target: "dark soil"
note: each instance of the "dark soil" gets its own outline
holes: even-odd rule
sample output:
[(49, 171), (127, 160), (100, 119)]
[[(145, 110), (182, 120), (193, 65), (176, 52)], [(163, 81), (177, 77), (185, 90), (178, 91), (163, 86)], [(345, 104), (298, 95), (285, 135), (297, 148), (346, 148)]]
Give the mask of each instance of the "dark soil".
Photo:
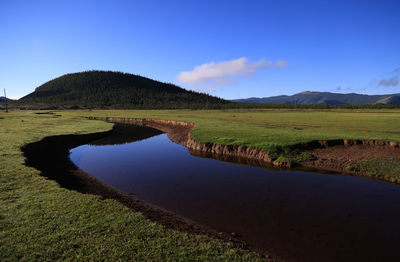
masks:
[(348, 172), (345, 168), (360, 161), (373, 159), (380, 158), (389, 158), (396, 159), (400, 160), (400, 148), (383, 145), (382, 146), (376, 145), (370, 145), (358, 144), (356, 145), (347, 146), (345, 145), (338, 145), (311, 149), (305, 151), (315, 156), (317, 160), (300, 163), (305, 167), (315, 168), (328, 171), (332, 171), (344, 173)]

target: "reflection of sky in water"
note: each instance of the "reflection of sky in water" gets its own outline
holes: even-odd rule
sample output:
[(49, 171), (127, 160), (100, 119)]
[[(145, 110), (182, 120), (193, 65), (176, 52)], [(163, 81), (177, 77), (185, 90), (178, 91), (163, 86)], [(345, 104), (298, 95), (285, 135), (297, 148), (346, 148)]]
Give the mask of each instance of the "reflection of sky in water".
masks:
[(255, 167), (222, 162), (216, 160), (191, 156), (186, 148), (170, 141), (165, 133), (137, 142), (119, 145), (93, 146), (84, 145), (71, 150), (71, 159), (78, 167), (118, 189), (189, 218), (222, 231), (239, 233), (248, 241), (264, 248), (278, 246), (284, 250), (307, 253), (306, 260), (316, 260), (320, 254), (325, 261), (331, 255), (338, 253), (340, 258), (353, 259), (352, 255), (374, 258), (372, 253), (378, 252), (390, 254), (390, 248), (400, 241), (400, 209), (400, 187), (379, 181), (358, 177), (289, 171), (271, 171)]

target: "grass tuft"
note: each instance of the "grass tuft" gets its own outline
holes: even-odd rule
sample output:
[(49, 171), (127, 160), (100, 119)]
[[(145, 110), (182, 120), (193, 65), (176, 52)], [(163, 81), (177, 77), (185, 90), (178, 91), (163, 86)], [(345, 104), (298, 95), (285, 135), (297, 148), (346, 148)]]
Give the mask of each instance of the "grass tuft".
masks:
[(296, 164), (296, 163), (292, 158), (285, 156), (279, 156), (273, 163), (278, 166), (290, 167), (294, 167)]
[(388, 158), (378, 158), (365, 161), (361, 161), (347, 167), (346, 169), (349, 171), (354, 171), (364, 173), (376, 178), (378, 178), (393, 182), (400, 182), (400, 160)]

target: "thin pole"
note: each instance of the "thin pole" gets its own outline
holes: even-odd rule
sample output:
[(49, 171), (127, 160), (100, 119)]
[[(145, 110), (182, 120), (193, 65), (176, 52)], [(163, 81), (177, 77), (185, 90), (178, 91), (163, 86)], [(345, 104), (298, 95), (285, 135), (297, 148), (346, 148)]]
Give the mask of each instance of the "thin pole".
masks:
[(8, 103), (6, 95), (6, 90), (4, 87), (4, 95), (5, 99), (6, 113), (8, 112)]

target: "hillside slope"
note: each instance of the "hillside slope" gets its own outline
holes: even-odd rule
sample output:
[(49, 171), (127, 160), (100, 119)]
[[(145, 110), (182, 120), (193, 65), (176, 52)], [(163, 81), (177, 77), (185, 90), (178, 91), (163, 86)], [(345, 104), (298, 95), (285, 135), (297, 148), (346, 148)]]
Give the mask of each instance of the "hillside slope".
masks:
[(124, 108), (151, 109), (155, 108), (160, 109), (189, 108), (217, 108), (223, 104), (228, 104), (232, 102), (208, 95), (186, 90), (172, 84), (164, 83), (140, 76), (126, 73), (107, 71), (87, 71), (85, 72), (67, 74), (49, 81), (35, 89), (32, 93), (18, 100), (18, 104), (32, 107), (83, 108)]
[(366, 95), (353, 93), (347, 94), (334, 93), (326, 92), (314, 92), (306, 91), (290, 96), (285, 96), (287, 95), (268, 97), (260, 98), (256, 98), (238, 99), (232, 101), (239, 102), (255, 103), (278, 104), (326, 104), (330, 105), (349, 104), (373, 104), (377, 103), (388, 104), (399, 104), (400, 100), (400, 94), (384, 95)]
[(10, 101), (10, 102), (14, 100), (7, 98), (3, 96), (0, 96), (0, 103), (3, 102)]

